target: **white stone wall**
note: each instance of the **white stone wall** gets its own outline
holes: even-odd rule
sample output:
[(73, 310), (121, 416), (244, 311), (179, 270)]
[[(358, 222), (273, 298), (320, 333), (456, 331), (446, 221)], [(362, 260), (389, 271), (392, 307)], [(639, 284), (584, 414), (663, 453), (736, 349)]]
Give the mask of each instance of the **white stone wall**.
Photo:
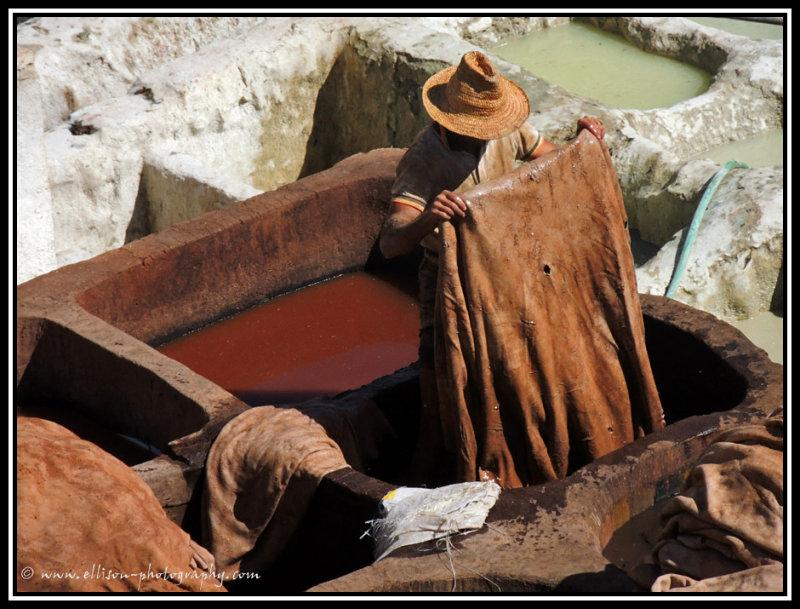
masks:
[(20, 283), (56, 268), (52, 200), (48, 178), (48, 166), (44, 140), (44, 119), (41, 112), (41, 95), (40, 84), (32, 67), (33, 52), (24, 47), (18, 49), (16, 102), (19, 107), (27, 106), (24, 111), (18, 112), (16, 124), (17, 148), (16, 185), (16, 252), (17, 271), (16, 282)]
[(164, 155), (151, 155), (145, 159), (142, 173), (141, 186), (142, 195), (148, 203), (143, 220), (149, 232), (158, 232), (174, 224), (189, 220), (205, 213), (257, 195), (263, 192), (247, 184), (234, 180), (228, 175), (214, 170), (191, 155), (180, 153), (172, 153)]

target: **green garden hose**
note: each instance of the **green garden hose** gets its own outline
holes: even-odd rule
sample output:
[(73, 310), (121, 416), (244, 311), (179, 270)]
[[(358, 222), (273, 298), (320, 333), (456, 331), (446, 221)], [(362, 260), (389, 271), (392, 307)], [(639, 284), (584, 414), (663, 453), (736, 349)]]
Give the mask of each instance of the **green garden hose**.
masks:
[(676, 292), (678, 284), (685, 267), (692, 246), (697, 234), (700, 223), (711, 198), (725, 175), (732, 169), (737, 167), (748, 168), (747, 164), (734, 160), (729, 162), (717, 172), (708, 185), (695, 211), (682, 248), (679, 259), (666, 292), (666, 296), (672, 298)]

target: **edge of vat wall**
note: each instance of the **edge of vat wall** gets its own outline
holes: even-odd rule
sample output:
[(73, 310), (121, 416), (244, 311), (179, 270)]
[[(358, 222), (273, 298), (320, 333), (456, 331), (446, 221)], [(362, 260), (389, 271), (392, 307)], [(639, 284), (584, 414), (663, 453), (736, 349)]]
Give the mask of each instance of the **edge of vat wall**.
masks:
[[(489, 514), (486, 527), (466, 537), (454, 539), (453, 566), (457, 572), (456, 580), (446, 558), (429, 545), (401, 549), (381, 561), (312, 587), (308, 592), (327, 593), (364, 592), (389, 593), (424, 592), (450, 592), (455, 584), (458, 592), (497, 592), (628, 593), (642, 591), (622, 568), (604, 556), (604, 550), (613, 533), (631, 518), (678, 491), (686, 475), (708, 446), (726, 430), (764, 418), (769, 412), (738, 411), (693, 418), (639, 440), (583, 468), (568, 478), (533, 487), (503, 491)], [(364, 474), (349, 472), (350, 479), (336, 479), (334, 483), (349, 485)], [(372, 497), (377, 509), (380, 497)]]
[[(582, 468), (567, 478), (531, 487), (503, 491), (487, 517), (486, 526), (470, 535), (453, 538), (452, 563), (429, 544), (397, 550), (389, 557), (313, 587), (307, 592), (326, 593), (368, 592), (377, 593), (449, 592), (454, 588), (459, 592), (594, 593), (598, 594), (642, 592), (622, 568), (604, 556), (604, 550), (613, 533), (628, 520), (679, 490), (686, 474), (709, 445), (726, 430), (765, 417), (765, 412), (739, 411), (732, 413), (717, 413), (685, 420), (628, 445)], [(353, 485), (355, 495), (368, 487), (359, 472), (348, 472), (349, 477), (333, 476), (326, 484)], [(375, 487), (371, 497), (377, 513), (383, 488)]]

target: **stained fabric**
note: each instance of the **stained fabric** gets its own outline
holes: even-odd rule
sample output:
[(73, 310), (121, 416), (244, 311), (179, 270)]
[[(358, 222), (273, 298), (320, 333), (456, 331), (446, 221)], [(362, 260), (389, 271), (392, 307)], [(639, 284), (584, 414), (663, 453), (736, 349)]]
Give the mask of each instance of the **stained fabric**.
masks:
[(213, 566), (213, 557), (167, 516), (149, 486), (126, 464), (56, 423), (34, 417), (18, 416), (16, 420), (17, 442), (17, 546), (17, 591), (40, 593), (151, 592), (226, 592)]
[(783, 414), (752, 424), (734, 428), (724, 433), (708, 448), (690, 473), (679, 495), (670, 500), (661, 511), (663, 530), (653, 552), (654, 561), (662, 573), (652, 584), (651, 591), (672, 592), (779, 592), (783, 590), (784, 522)]
[(617, 178), (606, 145), (585, 130), (571, 143), (502, 177), (459, 192), (469, 205), (466, 219), (442, 225), (435, 319), (435, 355), (442, 423), (447, 448), (456, 453), (459, 481), (496, 478), (504, 488), (532, 485), (557, 478), (664, 425), (663, 414), (648, 358), (625, 211)]

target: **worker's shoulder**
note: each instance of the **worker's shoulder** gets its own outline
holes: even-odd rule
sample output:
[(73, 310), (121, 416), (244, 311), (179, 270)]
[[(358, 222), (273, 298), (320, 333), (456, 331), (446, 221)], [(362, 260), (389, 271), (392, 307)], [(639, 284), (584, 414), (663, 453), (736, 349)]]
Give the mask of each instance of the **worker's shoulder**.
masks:
[(406, 154), (424, 154), (426, 151), (435, 149), (441, 140), (438, 131), (435, 127), (435, 123), (431, 123), (419, 131), (414, 138), (412, 142), (407, 149)]

